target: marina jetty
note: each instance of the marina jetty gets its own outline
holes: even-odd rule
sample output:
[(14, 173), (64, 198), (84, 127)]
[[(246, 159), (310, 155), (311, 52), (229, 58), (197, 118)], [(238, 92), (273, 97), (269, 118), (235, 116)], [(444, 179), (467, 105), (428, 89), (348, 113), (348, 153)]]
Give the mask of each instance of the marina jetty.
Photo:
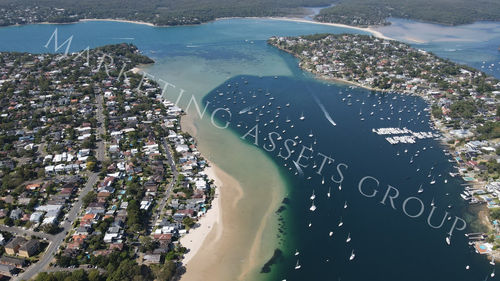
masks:
[[(449, 148), (443, 150), (444, 154), (456, 169), (450, 176), (463, 178), (464, 183), (456, 186), (462, 198), (472, 205), (480, 204), (479, 220), (488, 227), (489, 232), (471, 236), (471, 243), (478, 253), (486, 254), (495, 259), (500, 258), (500, 230), (499, 226), (500, 215), (500, 81), (479, 70), (444, 59), (424, 50), (414, 48), (407, 44), (393, 40), (387, 40), (366, 35), (344, 34), (316, 34), (296, 37), (271, 37), (267, 43), (297, 57), (301, 68), (314, 74), (319, 78), (334, 81), (338, 81), (376, 91), (391, 92), (418, 96), (424, 99), (429, 105), (425, 110), (430, 112), (431, 120), (430, 128), (439, 130), (440, 134), (433, 132), (414, 132), (404, 127), (371, 129), (373, 132), (384, 137), (390, 144), (413, 144), (419, 139), (436, 138)], [(436, 183), (434, 178), (430, 184)]]

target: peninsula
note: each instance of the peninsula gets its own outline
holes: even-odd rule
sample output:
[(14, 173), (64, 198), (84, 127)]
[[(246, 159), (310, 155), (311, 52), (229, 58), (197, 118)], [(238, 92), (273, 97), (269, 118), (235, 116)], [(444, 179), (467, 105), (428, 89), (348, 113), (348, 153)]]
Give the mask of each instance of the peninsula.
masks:
[(409, 19), (448, 25), (454, 25), (469, 24), (478, 21), (496, 21), (500, 20), (500, 2), (495, 0), (486, 0), (478, 2), (463, 0), (415, 0), (411, 1), (393, 0), (342, 0), (335, 5), (328, 8), (322, 9), (315, 19), (322, 22), (329, 22), (340, 23), (348, 25), (359, 26), (389, 25), (388, 17)]
[(7, 0), (0, 3), (0, 26), (48, 22), (53, 23), (70, 23), (85, 19), (108, 19), (139, 22), (162, 26), (168, 26), (198, 24), (214, 20), (218, 18), (235, 17), (265, 17), (298, 15), (302, 16), (307, 13), (305, 7), (328, 6), (332, 0), (279, 0), (275, 1), (265, 0), (250, 1), (222, 0), (211, 0), (205, 1), (201, 4), (197, 1), (185, 1), (164, 0), (139, 2), (131, 0), (120, 1), (116, 0), (108, 1), (99, 1), (83, 0), (78, 2), (61, 0), (39, 1), (28, 0), (24, 1)]
[(330, 7), (321, 9), (314, 19), (319, 22), (334, 23), (362, 27), (390, 24), (388, 17), (404, 18), (442, 24), (453, 25), (464, 24), (487, 20), (496, 21), (500, 20), (500, 2), (493, 0), (486, 0), (478, 2), (463, 0), (417, 0), (411, 1), (389, 0), (343, 0), (339, 1), (331, 0), (279, 0), (275, 1), (267, 0), (246, 1), (228, 0), (206, 0), (201, 4), (196, 1), (182, 0), (184, 1), (162, 0), (140, 2), (129, 0), (119, 1), (115, 0), (107, 1), (98, 1), (84, 0), (76, 2), (70, 2), (62, 0), (37, 1), (31, 0), (18, 1), (14, 0), (5, 0), (0, 3), (0, 26), (40, 23), (48, 22), (53, 23), (72, 23), (81, 20), (102, 19), (144, 23), (160, 26), (169, 26), (198, 24), (222, 18), (233, 17), (290, 17), (301, 18), (308, 14), (306, 7)]
[(188, 250), (179, 243), (179, 239), (197, 225), (199, 220), (211, 208), (216, 188), (206, 170), (208, 163), (200, 154), (192, 137), (181, 131), (180, 120), (184, 111), (161, 97), (162, 90), (157, 83), (132, 71), (135, 66), (154, 62), (132, 45), (119, 43), (67, 55), (0, 52), (0, 145), (0, 218), (2, 222), (0, 233), (2, 245), (0, 273), (15, 280), (30, 279), (38, 274), (35, 280), (54, 280), (61, 277), (76, 280), (170, 280), (182, 267), (182, 258)]
[[(402, 93), (420, 96), (429, 103), (434, 124), (443, 134), (442, 140), (449, 145), (449, 151), (445, 150), (448, 160), (456, 164), (457, 171), (451, 176), (461, 176), (467, 185), (461, 196), (470, 204), (486, 204), (489, 217), (483, 220), (489, 226), (490, 222), (500, 219), (500, 148), (500, 84), (499, 80), (473, 68), (443, 59), (423, 50), (415, 49), (404, 43), (392, 40), (386, 40), (366, 35), (338, 34), (317, 34), (297, 37), (271, 37), (268, 43), (297, 57), (301, 68), (314, 74), (321, 79), (345, 82), (371, 90)], [(500, 258), (500, 253), (496, 251), (500, 244), (498, 229), (491, 226), (489, 232), (482, 235), (482, 239), (473, 238), (482, 241), (475, 244), (478, 249), (488, 248), (490, 254)]]

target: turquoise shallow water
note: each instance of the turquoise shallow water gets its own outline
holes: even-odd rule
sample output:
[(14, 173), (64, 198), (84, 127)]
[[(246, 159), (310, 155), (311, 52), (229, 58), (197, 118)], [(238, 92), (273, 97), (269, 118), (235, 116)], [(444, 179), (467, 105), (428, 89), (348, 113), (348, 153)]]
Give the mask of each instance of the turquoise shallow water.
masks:
[[(377, 30), (390, 37), (411, 43), (416, 47), (431, 51), (440, 56), (445, 57), (457, 62), (467, 64), (477, 68), (491, 75), (500, 77), (500, 24), (493, 22), (481, 22), (460, 26), (446, 26), (393, 18), (390, 20), (392, 24), (385, 27), (377, 28)], [(422, 43), (415, 43), (411, 40), (414, 39)]]
[[(310, 24), (270, 20), (232, 19), (196, 26), (164, 28), (113, 22), (90, 22), (66, 25), (36, 25), (0, 28), (0, 51), (54, 52), (53, 46), (44, 47), (56, 27), (60, 44), (73, 35), (70, 52), (111, 43), (126, 42), (133, 43), (158, 62), (145, 70), (155, 76), (176, 86), (165, 93), (174, 101), (182, 88), (186, 97), (194, 96), (209, 103), (209, 109), (226, 108), (232, 113), (229, 129), (241, 137), (259, 123), (259, 148), (279, 165), (288, 183), (286, 211), (280, 214), (284, 221), (279, 238), (283, 256), (262, 279), (275, 280), (420, 280), (485, 280), (492, 268), (484, 258), (475, 254), (467, 245), (463, 232), (456, 232), (449, 247), (445, 243), (445, 236), (453, 221), (445, 221), (443, 228), (433, 229), (426, 222), (432, 198), (436, 203), (436, 221), (447, 211), (454, 216), (471, 218), (459, 196), (461, 182), (448, 178), (448, 185), (442, 181), (452, 169), (436, 140), (424, 140), (414, 145), (392, 146), (381, 137), (371, 132), (371, 128), (405, 126), (418, 131), (429, 131), (426, 114), (416, 115), (426, 106), (421, 100), (392, 94), (382, 95), (363, 90), (316, 81), (297, 67), (297, 61), (289, 55), (267, 46), (266, 39), (273, 35), (294, 35), (325, 32), (349, 32), (353, 30)], [(432, 25), (419, 27), (420, 23), (402, 21), (384, 31), (388, 36), (404, 40), (402, 29), (427, 42), (414, 45), (456, 61), (478, 67), (500, 63), (498, 24), (482, 23), (456, 29)], [(412, 196), (420, 197), (426, 209), (420, 218), (411, 219), (402, 212), (402, 200)], [(373, 199), (362, 196), (356, 187), (363, 176), (373, 176), (380, 181), (379, 193)], [(297, 161), (309, 165), (303, 168), (303, 176), (294, 174), (296, 170), (292, 160), (296, 161), (303, 144), (312, 147), (314, 158)], [(400, 195), (393, 210), (389, 204), (380, 204), (388, 185), (398, 188)], [(288, 138), (303, 142), (289, 149), (295, 151), (288, 161), (279, 156), (287, 153), (284, 141)], [(322, 159), (318, 152), (334, 159), (319, 176), (313, 165), (320, 165)], [(312, 189), (316, 194), (317, 211), (309, 211)], [(329, 178), (340, 179), (339, 167), (343, 174), (342, 190)], [(408, 203), (409, 213), (418, 211), (416, 201)], [(489, 73), (499, 77), (499, 69), (492, 66)], [(274, 150), (269, 143), (269, 132), (276, 141)], [(430, 186), (429, 173), (436, 178), (437, 184)], [(409, 165), (411, 158), (418, 150), (420, 155)], [(357, 255), (353, 261), (348, 260), (353, 249)], [(253, 144), (255, 140), (247, 134), (246, 142)], [(326, 117), (325, 111), (337, 125), (333, 126)], [(298, 259), (302, 267), (298, 270), (293, 269)], [(282, 140), (278, 141), (272, 132), (280, 133)], [(421, 183), (426, 191), (416, 194)], [(327, 189), (331, 188), (331, 198), (326, 197)], [(302, 112), (306, 120), (298, 120)], [(277, 106), (282, 107), (277, 118)], [(346, 244), (348, 234), (353, 239)], [(464, 270), (468, 263), (472, 270)], [(294, 256), (295, 248), (301, 253)], [(228, 117), (219, 115), (221, 121)], [(348, 208), (342, 208), (347, 200)]]

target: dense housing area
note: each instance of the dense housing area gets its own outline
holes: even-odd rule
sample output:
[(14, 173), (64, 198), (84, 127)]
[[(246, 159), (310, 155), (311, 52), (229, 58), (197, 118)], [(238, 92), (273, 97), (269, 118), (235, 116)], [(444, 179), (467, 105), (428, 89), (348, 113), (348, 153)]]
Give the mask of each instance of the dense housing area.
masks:
[[(150, 59), (140, 54), (134, 45), (120, 44), (102, 47), (69, 55), (0, 52), (0, 208), (2, 256), (0, 260), (0, 274), (28, 279), (45, 270), (61, 268), (66, 272), (53, 273), (62, 278), (68, 277), (72, 280), (98, 280), (169, 280), (176, 272), (186, 250), (178, 241), (210, 207), (215, 188), (204, 172), (207, 164), (196, 148), (194, 139), (180, 130), (181, 109), (161, 97), (162, 90), (155, 82), (129, 70), (141, 63), (152, 63)], [(51, 273), (41, 273), (36, 280), (49, 280)]]

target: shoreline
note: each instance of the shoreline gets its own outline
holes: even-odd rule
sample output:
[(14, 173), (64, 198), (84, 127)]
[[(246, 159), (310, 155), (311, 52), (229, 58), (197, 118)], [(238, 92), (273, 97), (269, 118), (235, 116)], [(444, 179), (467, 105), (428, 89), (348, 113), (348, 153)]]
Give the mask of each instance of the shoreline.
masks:
[[(391, 92), (397, 94), (415, 96), (422, 98), (429, 108), (434, 104), (432, 98), (422, 93), (416, 93), (403, 89), (394, 90), (390, 89), (388, 90), (376, 88), (359, 83), (358, 81), (348, 80), (341, 78), (327, 76), (307, 69), (299, 62), (298, 67), (303, 71), (307, 73), (312, 74), (314, 79), (324, 81), (328, 83), (331, 82), (337, 84), (352, 85), (369, 91), (386, 92)], [(445, 138), (450, 137), (450, 129), (442, 125), (431, 113), (429, 120), (435, 130), (439, 131), (442, 136), (439, 141), (439, 143), (451, 151), (455, 151), (455, 146), (445, 141)], [(481, 208), (479, 211), (472, 211), (476, 217), (476, 221), (481, 227), (485, 227), (488, 231), (485, 234), (494, 229), (494, 226), (491, 222), (488, 209)], [(477, 178), (473, 183), (469, 183), (478, 189), (484, 190), (484, 186), (488, 183)], [(490, 253), (486, 253), (486, 256), (495, 258), (495, 260), (500, 261), (500, 256), (498, 251), (493, 251)], [(273, 46), (280, 50), (290, 54), (300, 61), (301, 58), (295, 54), (287, 50), (271, 44)], [(459, 178), (463, 178), (463, 174), (459, 174)], [(470, 205), (466, 208), (470, 210)], [(472, 228), (473, 232), (477, 228)], [(461, 165), (458, 163), (454, 162), (454, 164)], [(476, 230), (482, 232), (484, 231)]]
[[(286, 21), (304, 23), (315, 24), (336, 27), (352, 29), (367, 32), (378, 38), (389, 40), (396, 40), (387, 36), (386, 36), (381, 32), (373, 29), (373, 27), (361, 27), (335, 23), (321, 22), (307, 19), (303, 18), (289, 17), (283, 16), (285, 17), (226, 17), (216, 18), (216, 19), (198, 24), (174, 25), (156, 25), (152, 23), (137, 20), (115, 19), (110, 18), (96, 19), (98, 18), (90, 19), (80, 19), (77, 21), (64, 23), (50, 22), (39, 22), (23, 24), (18, 24), (6, 26), (1, 27), (18, 26), (30, 25), (43, 24), (51, 24), (55, 25), (64, 24), (74, 24), (86, 22), (96, 22), (100, 21), (111, 22), (118, 22), (127, 23), (150, 26), (151, 27), (167, 27), (190, 26), (194, 26), (206, 24), (211, 23), (218, 21), (233, 19), (254, 19), (269, 20)], [(420, 43), (419, 41), (415, 40), (414, 43)]]
[[(160, 27), (152, 23), (142, 21), (138, 21), (121, 19), (116, 19), (106, 18), (104, 19), (81, 19), (73, 23), (84, 22), (102, 21), (115, 22), (119, 22), (136, 24), (149, 26), (154, 27)], [(57, 23), (52, 23), (55, 24), (59, 24)]]
[(305, 23), (315, 24), (328, 26), (344, 28), (353, 29), (355, 30), (367, 32), (378, 38), (389, 40), (394, 40), (394, 39), (384, 35), (382, 32), (373, 29), (373, 27), (366, 27), (368, 28), (347, 25), (343, 24), (322, 22), (311, 20), (301, 18), (285, 17), (269, 17), (267, 18), (260, 18), (262, 19), (266, 19), (279, 20), (296, 22)]
[[(360, 27), (342, 24), (336, 23), (321, 22), (313, 20), (309, 20), (304, 18), (286, 17), (227, 17), (217, 18), (211, 21), (204, 22), (199, 24), (191, 24), (186, 26), (201, 25), (213, 22), (234, 19), (255, 19), (268, 20), (287, 21), (303, 23), (315, 24), (336, 27), (352, 29), (367, 32), (378, 38), (389, 40), (395, 40), (385, 35), (381, 32), (373, 29), (373, 27)], [(83, 22), (99, 21), (120, 22), (136, 24), (145, 25), (153, 27), (176, 27), (174, 26), (166, 25), (164, 26), (146, 22), (142, 21), (127, 20), (106, 18), (107, 19), (81, 19), (74, 23)], [(44, 24), (50, 24), (52, 23), (44, 22)]]
[[(196, 121), (200, 120), (189, 114), (181, 116), (181, 130), (190, 133), (196, 140), (198, 149), (210, 163), (211, 167), (206, 174), (215, 180), (219, 196), (213, 200), (218, 200), (218, 211), (209, 211), (205, 220), (201, 219), (200, 224), (207, 224), (203, 231), (199, 231), (186, 238), (181, 238), (181, 244), (186, 247), (193, 246), (183, 262), (186, 270), (181, 277), (181, 281), (217, 281), (254, 280), (258, 275), (262, 264), (270, 258), (277, 243), (274, 238), (274, 232), (269, 230), (274, 228), (274, 212), (280, 203), (285, 191), (284, 183), (279, 183), (284, 187), (276, 186), (271, 193), (268, 189), (257, 191), (253, 190), (252, 186), (248, 186), (248, 179), (239, 180), (239, 173), (231, 174), (208, 157), (213, 155), (205, 150), (210, 148), (203, 142), (198, 141), (199, 137), (198, 133), (203, 130), (198, 130)], [(264, 191), (269, 200), (259, 200), (262, 208), (260, 212), (252, 213), (251, 209), (257, 206), (255, 200), (263, 196)], [(199, 239), (198, 243), (193, 242), (195, 238)], [(217, 217), (218, 219), (209, 219), (208, 217)], [(190, 244), (182, 244), (187, 240)], [(252, 150), (257, 148), (250, 146)], [(275, 165), (271, 161), (269, 165)], [(233, 159), (228, 159), (232, 163)], [(210, 212), (219, 214), (210, 214)]]
[[(186, 268), (186, 272), (180, 276), (180, 280), (185, 281), (198, 280), (209, 281), (207, 280), (219, 281), (218, 279), (200, 278), (207, 275), (209, 270), (216, 270), (205, 264), (215, 256), (225, 256), (220, 244), (226, 245), (229, 235), (229, 240), (239, 233), (235, 230), (234, 223), (224, 223), (227, 219), (228, 213), (234, 213), (238, 208), (238, 202), (244, 198), (245, 192), (240, 182), (216, 164), (209, 158), (210, 154), (203, 150), (199, 142), (199, 131), (195, 122), (197, 117), (187, 113), (182, 115), (180, 121), (181, 131), (189, 133), (195, 140), (198, 148), (209, 164), (204, 170), (209, 179), (213, 180), (216, 187), (212, 207), (199, 219), (197, 227), (192, 229), (179, 239), (182, 246), (189, 249), (182, 259), (182, 265)], [(260, 266), (273, 255), (273, 251), (266, 253), (265, 257), (262, 257), (263, 251), (267, 248), (262, 245), (271, 243), (273, 247), (269, 249), (274, 250), (275, 245), (274, 241), (263, 240), (266, 236), (266, 230), (273, 226), (271, 222), (275, 210), (281, 202), (280, 194), (284, 196), (285, 188), (269, 194), (271, 201), (258, 225), (250, 247), (247, 254), (243, 257), (247, 263), (238, 271), (237, 280), (245, 280), (254, 273), (256, 269), (260, 271)], [(141, 64), (130, 70), (135, 73), (140, 73), (148, 64)], [(246, 220), (239, 220), (242, 224)], [(199, 260), (204, 260), (203, 264)]]
[(190, 229), (190, 231), (179, 240), (181, 245), (189, 249), (182, 260), (182, 265), (187, 265), (192, 258), (196, 256), (207, 238), (209, 233), (215, 228), (216, 234), (215, 241), (219, 240), (222, 233), (223, 226), (222, 219), (222, 215), (220, 206), (221, 202), (220, 189), (224, 184), (217, 175), (218, 167), (212, 163), (204, 169), (204, 171), (208, 178), (214, 181), (215, 186), (215, 192), (211, 207), (199, 220), (197, 224), (198, 227)]

